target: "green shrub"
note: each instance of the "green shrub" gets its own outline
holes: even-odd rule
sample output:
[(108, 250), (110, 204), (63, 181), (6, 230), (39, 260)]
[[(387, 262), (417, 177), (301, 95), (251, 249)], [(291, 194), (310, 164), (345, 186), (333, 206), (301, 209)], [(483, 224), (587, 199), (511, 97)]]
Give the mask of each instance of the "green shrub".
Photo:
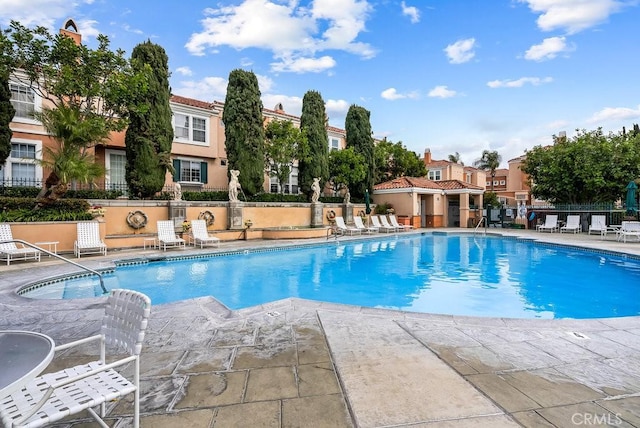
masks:
[(90, 207), (89, 203), (83, 199), (61, 199), (49, 206), (35, 210), (36, 202), (35, 198), (14, 198), (0, 197), (0, 222), (26, 222), (49, 221), (69, 221), (90, 220), (93, 216), (87, 211)]
[(393, 209), (393, 207), (390, 203), (386, 203), (386, 202), (382, 204), (377, 204), (375, 208), (375, 213), (378, 214), (386, 214), (389, 209)]

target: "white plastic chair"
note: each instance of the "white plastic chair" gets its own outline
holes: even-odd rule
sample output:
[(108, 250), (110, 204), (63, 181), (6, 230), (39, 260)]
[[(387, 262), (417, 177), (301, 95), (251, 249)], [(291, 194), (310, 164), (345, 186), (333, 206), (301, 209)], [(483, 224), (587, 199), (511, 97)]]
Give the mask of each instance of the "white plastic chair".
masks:
[(606, 215), (591, 215), (591, 223), (588, 230), (589, 236), (593, 232), (602, 235), (606, 235), (607, 230), (606, 219)]
[(617, 233), (617, 240), (619, 241), (621, 240), (626, 243), (627, 237), (632, 238), (630, 237), (635, 237), (640, 242), (640, 222), (636, 221), (623, 221), (620, 229)]
[(558, 231), (558, 216), (556, 215), (547, 215), (545, 219), (545, 223), (536, 227), (536, 230), (540, 232), (547, 231), (551, 233), (555, 232), (553, 231)]
[(14, 242), (8, 242), (14, 240), (10, 225), (6, 223), (2, 223), (0, 226), (0, 260), (6, 260), (8, 266), (12, 260), (27, 260), (32, 259), (38, 261), (40, 261), (41, 252), (39, 250), (27, 247), (21, 244), (19, 246)]
[(580, 215), (568, 215), (566, 224), (564, 226), (560, 227), (560, 232), (573, 232), (574, 234), (582, 231), (582, 228), (580, 222)]
[(340, 216), (336, 216), (335, 218), (335, 222), (338, 233), (350, 235), (354, 235), (361, 234), (361, 230), (357, 229), (358, 228), (350, 227), (346, 226), (345, 221), (344, 223), (344, 218)]
[(175, 233), (175, 229), (174, 222), (170, 220), (161, 220), (157, 222), (158, 244), (165, 252), (168, 247), (182, 247), (183, 249), (187, 246), (185, 240), (181, 238)]
[(403, 230), (404, 231), (413, 229), (413, 225), (400, 225), (398, 221), (394, 214), (389, 214), (389, 221), (391, 225), (391, 226), (395, 227), (399, 230)]
[[(107, 426), (103, 420), (106, 413), (106, 403), (132, 393), (134, 394), (134, 405), (133, 426), (138, 428), (140, 408), (139, 379), (140, 364), (139, 357), (150, 314), (151, 302), (146, 295), (132, 290), (114, 289), (108, 297), (100, 334), (55, 347), (55, 352), (92, 342), (99, 342), (100, 352), (99, 360), (43, 375), (35, 379), (18, 391), (0, 399), (0, 419), (5, 427), (26, 427), (33, 428), (47, 426), (68, 416), (85, 410), (103, 426)], [(126, 351), (128, 356), (107, 364), (105, 344), (110, 347), (117, 347)], [(132, 380), (127, 379), (114, 368), (134, 363)], [(99, 414), (94, 408), (100, 406)]]
[(74, 243), (74, 253), (76, 257), (80, 258), (82, 254), (98, 254), (107, 255), (107, 246), (104, 241), (100, 238), (99, 223), (94, 221), (88, 221), (86, 222), (77, 222), (77, 239)]
[(369, 234), (373, 233), (378, 231), (378, 229), (374, 227), (369, 227), (365, 226), (363, 221), (361, 217), (359, 216), (354, 216), (354, 224), (357, 229), (359, 229), (362, 233)]
[(201, 249), (202, 248), (209, 245), (214, 246), (218, 246), (220, 242), (219, 238), (212, 236), (208, 234), (207, 228), (205, 220), (191, 220), (191, 237), (192, 237), (194, 246), (200, 245)]
[(379, 219), (383, 227), (387, 228), (392, 229), (397, 232), (398, 231), (404, 230), (405, 229), (394, 226), (391, 224), (389, 222), (386, 216), (380, 214)]
[(376, 215), (371, 215), (370, 217), (373, 225), (379, 232), (383, 232), (387, 233), (392, 232), (396, 232), (396, 228), (389, 225), (388, 226), (384, 226), (380, 221), (379, 217)]

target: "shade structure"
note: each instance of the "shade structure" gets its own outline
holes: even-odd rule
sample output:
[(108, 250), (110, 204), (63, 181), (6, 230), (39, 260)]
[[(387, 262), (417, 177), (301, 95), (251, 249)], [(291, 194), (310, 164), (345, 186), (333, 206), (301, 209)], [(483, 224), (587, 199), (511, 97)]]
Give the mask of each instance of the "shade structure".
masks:
[(370, 214), (371, 213), (370, 202), (370, 198), (368, 190), (365, 190), (365, 197), (364, 195), (365, 201), (365, 210), (366, 214)]
[(638, 187), (634, 181), (630, 181), (626, 188), (627, 189), (626, 200), (626, 206), (627, 212), (631, 213), (635, 213), (637, 211), (636, 192)]

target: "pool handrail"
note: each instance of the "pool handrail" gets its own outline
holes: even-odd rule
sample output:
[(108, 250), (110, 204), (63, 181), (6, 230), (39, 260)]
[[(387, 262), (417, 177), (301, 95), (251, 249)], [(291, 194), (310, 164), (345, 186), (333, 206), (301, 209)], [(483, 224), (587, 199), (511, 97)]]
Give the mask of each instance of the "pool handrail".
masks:
[(36, 245), (30, 243), (26, 241), (19, 239), (11, 239), (13, 240), (1, 241), (0, 240), (0, 244), (9, 243), (19, 243), (42, 252), (50, 256), (57, 258), (89, 272), (93, 274), (98, 276), (100, 283), (101, 288), (104, 294), (107, 294), (108, 292), (104, 284), (102, 274), (97, 271), (66, 258), (58, 254), (44, 249)]
[(486, 228), (487, 226), (486, 217), (483, 216), (475, 227), (474, 234), (478, 231), (479, 228), (484, 222), (485, 226), (485, 230), (484, 234), (486, 234)]

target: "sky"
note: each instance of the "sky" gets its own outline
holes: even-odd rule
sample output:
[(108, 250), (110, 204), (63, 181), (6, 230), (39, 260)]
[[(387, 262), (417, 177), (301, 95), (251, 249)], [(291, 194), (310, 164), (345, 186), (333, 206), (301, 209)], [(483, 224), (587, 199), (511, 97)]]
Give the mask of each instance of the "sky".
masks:
[(280, 102), (287, 113), (300, 116), (304, 94), (311, 89), (321, 93), (331, 125), (343, 129), (348, 108), (354, 104), (369, 110), (373, 136), (401, 143), (421, 156), (428, 147), (434, 159), (444, 159), (457, 152), (465, 165), (472, 165), (486, 149), (499, 152), (503, 166), (535, 146), (552, 144), (552, 136), (565, 132), (570, 139), (581, 129), (618, 133), (640, 122), (640, 49), (640, 0), (196, 0), (173, 2), (114, 0), (0, 0), (0, 27), (15, 19), (27, 27), (42, 25), (57, 33), (68, 18), (74, 19), (86, 45), (95, 48), (97, 34), (108, 35), (112, 50), (123, 49), (128, 57), (135, 45), (149, 40), (163, 47), (169, 58), (171, 93), (208, 102), (224, 101), (229, 72), (239, 68), (256, 73), (265, 108), (273, 109)]

